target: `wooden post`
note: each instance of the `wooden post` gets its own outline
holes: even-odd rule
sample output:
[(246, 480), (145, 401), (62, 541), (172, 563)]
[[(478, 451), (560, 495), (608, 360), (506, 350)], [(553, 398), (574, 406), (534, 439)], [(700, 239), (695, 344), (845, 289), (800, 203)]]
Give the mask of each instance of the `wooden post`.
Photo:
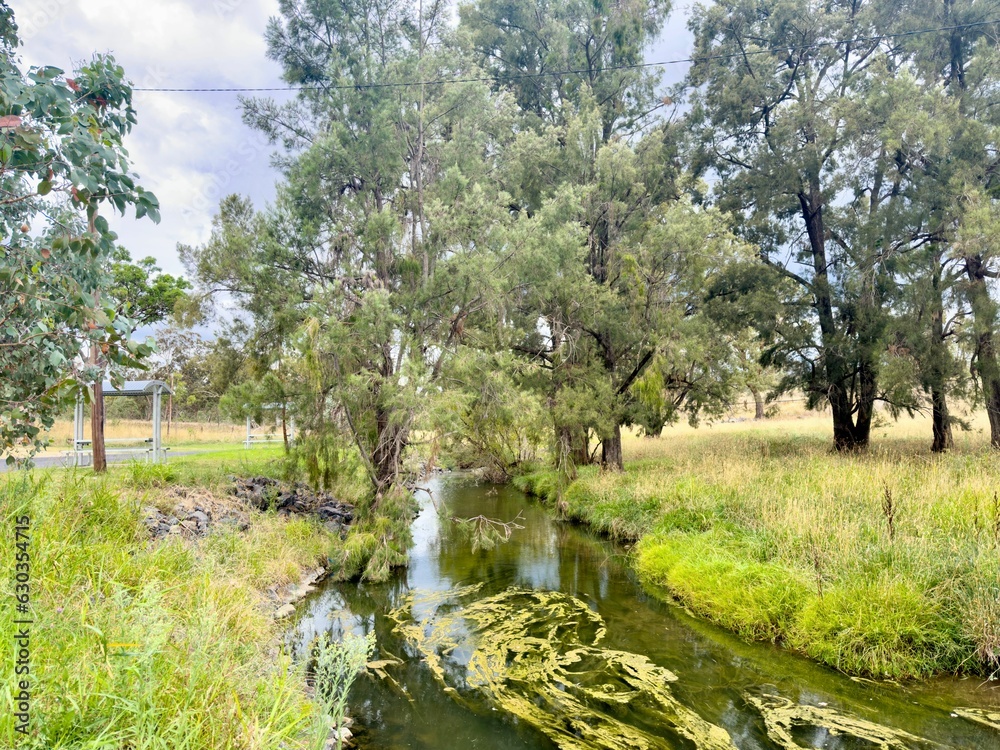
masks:
[[(103, 371), (94, 384), (91, 421), (92, 435), (91, 441), (92, 445), (93, 464), (94, 472), (98, 474), (107, 470), (105, 443), (105, 416), (103, 386)], [(91, 342), (91, 364), (98, 364), (98, 342)]]
[[(104, 372), (102, 367), (94, 386), (92, 409), (92, 444), (93, 466), (95, 473), (102, 473), (107, 469), (105, 442), (105, 415), (103, 387)], [(95, 365), (99, 364), (98, 342), (91, 340), (91, 363)], [(96, 211), (90, 213), (88, 225), (89, 232), (96, 237)], [(99, 291), (95, 295), (95, 306), (100, 304)]]

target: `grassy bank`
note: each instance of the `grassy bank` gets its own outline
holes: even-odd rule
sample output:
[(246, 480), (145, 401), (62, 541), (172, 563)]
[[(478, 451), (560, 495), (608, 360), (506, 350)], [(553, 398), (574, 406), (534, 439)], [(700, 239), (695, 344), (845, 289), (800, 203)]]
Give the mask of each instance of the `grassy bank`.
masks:
[(874, 448), (864, 456), (833, 455), (827, 421), (816, 418), (782, 421), (763, 426), (747, 423), (697, 431), (684, 429), (655, 440), (630, 439), (626, 446), (627, 470), (623, 476), (584, 469), (575, 483), (560, 492), (553, 472), (520, 477), (518, 486), (559, 506), (562, 512), (622, 541), (638, 541), (632, 558), (642, 580), (655, 590), (747, 638), (779, 642), (849, 674), (885, 678), (908, 678), (943, 672), (993, 673), (1000, 663), (1000, 463), (979, 432), (960, 436), (960, 449), (945, 456), (930, 455), (922, 425), (910, 422), (880, 432)]
[[(31, 736), (26, 739), (15, 732), (15, 669), (11, 638), (4, 638), (0, 668), (0, 746), (85, 750), (109, 749), (306, 748), (314, 733), (316, 708), (307, 696), (301, 667), (290, 663), (278, 650), (278, 630), (266, 592), (270, 586), (298, 581), (303, 572), (336, 551), (341, 543), (313, 520), (250, 512), (250, 528), (215, 526), (206, 537), (192, 541), (173, 536), (152, 543), (142, 522), (142, 507), (167, 503), (166, 493), (181, 488), (220, 489), (230, 473), (267, 473), (268, 450), (249, 456), (238, 454), (193, 458), (161, 466), (116, 466), (102, 479), (89, 472), (44, 471), (0, 477), (0, 517), (4, 531), (0, 568), (15, 571), (15, 518), (30, 516), (31, 600)], [(10, 587), (0, 615), (0, 632), (17, 633)]]

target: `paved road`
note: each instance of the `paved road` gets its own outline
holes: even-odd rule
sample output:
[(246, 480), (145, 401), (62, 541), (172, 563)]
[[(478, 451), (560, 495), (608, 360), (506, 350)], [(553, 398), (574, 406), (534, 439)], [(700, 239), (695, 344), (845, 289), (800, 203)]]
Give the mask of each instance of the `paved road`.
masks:
[[(34, 463), (36, 468), (59, 468), (68, 466), (68, 459), (62, 456), (40, 456), (35, 458)], [(116, 453), (107, 456), (108, 463), (115, 463), (126, 462), (130, 460), (145, 460), (145, 451), (138, 451), (134, 454)], [(169, 457), (193, 455), (202, 451), (187, 451), (175, 452), (171, 451)], [(0, 461), (0, 474), (13, 469), (7, 465), (5, 461)]]

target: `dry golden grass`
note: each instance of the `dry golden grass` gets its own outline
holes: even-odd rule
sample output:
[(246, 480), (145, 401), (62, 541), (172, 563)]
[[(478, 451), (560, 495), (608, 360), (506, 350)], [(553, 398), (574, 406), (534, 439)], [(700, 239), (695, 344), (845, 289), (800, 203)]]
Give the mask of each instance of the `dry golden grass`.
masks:
[[(162, 437), (166, 445), (213, 443), (240, 443), (245, 439), (246, 429), (244, 424), (188, 422), (173, 422), (169, 436), (167, 432), (167, 423), (165, 419), (162, 424)], [(134, 438), (138, 443), (152, 436), (152, 427), (150, 421), (140, 420), (110, 419), (106, 422), (105, 435), (107, 439), (116, 440)], [(46, 436), (52, 441), (49, 450), (58, 450), (67, 448), (73, 437), (73, 420), (58, 420)], [(89, 439), (90, 429), (88, 420), (85, 432)]]

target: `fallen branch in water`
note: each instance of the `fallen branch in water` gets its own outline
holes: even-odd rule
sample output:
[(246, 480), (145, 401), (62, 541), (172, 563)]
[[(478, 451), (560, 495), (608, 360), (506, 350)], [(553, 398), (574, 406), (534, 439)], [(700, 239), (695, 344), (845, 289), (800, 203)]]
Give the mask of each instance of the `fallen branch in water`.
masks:
[(513, 532), (525, 528), (517, 521), (524, 521), (520, 511), (513, 521), (506, 522), (481, 515), (470, 518), (461, 518), (453, 517), (452, 521), (460, 528), (470, 535), (473, 553), (483, 550), (491, 550), (498, 544), (508, 542)]

